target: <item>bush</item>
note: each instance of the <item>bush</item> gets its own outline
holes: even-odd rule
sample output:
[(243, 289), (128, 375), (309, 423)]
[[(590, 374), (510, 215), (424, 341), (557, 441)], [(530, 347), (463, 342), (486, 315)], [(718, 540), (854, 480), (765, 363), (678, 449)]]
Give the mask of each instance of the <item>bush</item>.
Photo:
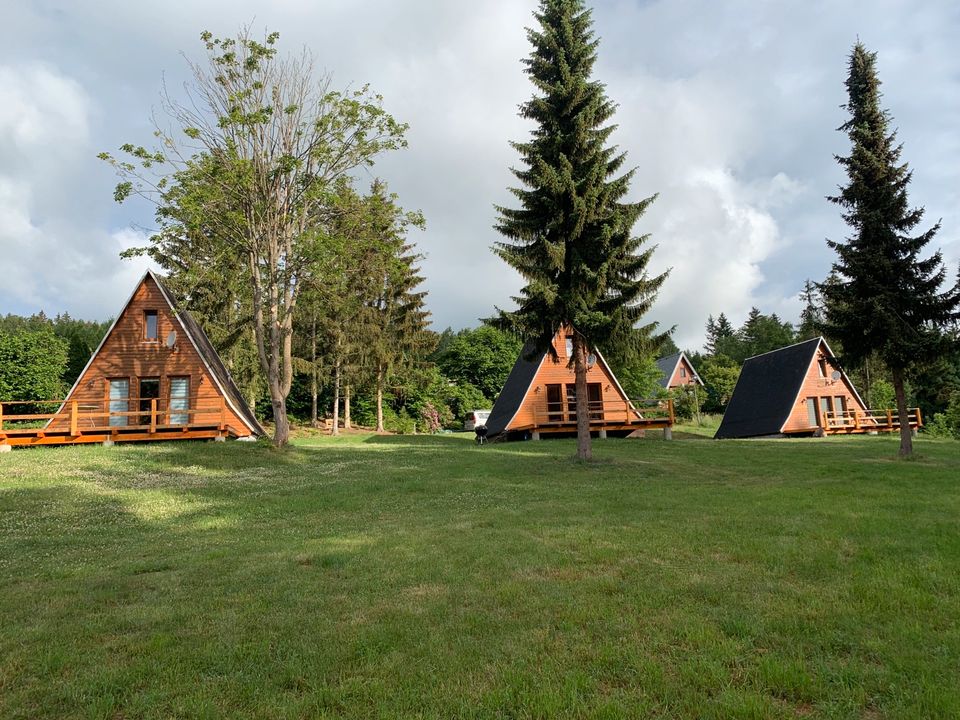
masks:
[(926, 431), (932, 436), (945, 438), (960, 439), (960, 392), (955, 392), (951, 397), (950, 403), (945, 411), (934, 416), (931, 422), (927, 424)]

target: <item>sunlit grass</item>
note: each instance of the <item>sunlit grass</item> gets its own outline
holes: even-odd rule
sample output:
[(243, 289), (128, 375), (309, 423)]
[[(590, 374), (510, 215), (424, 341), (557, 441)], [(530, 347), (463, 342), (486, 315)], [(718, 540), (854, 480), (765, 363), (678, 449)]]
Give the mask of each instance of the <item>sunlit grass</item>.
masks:
[(576, 464), (571, 440), (476, 447), (469, 436), (308, 438), (285, 454), (239, 442), (22, 450), (0, 457), (0, 718), (377, 717), (960, 718), (960, 444), (920, 440), (917, 462), (896, 461), (896, 438), (729, 442), (598, 441), (595, 464)]

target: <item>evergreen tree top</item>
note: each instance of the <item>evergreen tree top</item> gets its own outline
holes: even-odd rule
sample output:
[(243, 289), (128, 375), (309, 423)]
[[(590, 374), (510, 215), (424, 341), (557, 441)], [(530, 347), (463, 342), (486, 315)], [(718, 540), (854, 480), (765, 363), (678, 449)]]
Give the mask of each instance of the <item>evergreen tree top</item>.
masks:
[(539, 27), (527, 30), (532, 50), (523, 67), (536, 88), (534, 96), (521, 106), (521, 115), (536, 123), (528, 141), (511, 143), (520, 155), (522, 166), (512, 170), (520, 185), (510, 190), (519, 202), (519, 208), (499, 207), (496, 229), (507, 239), (494, 245), (494, 251), (524, 277), (526, 284), (516, 301), (518, 310), (500, 313), (499, 324), (536, 343), (538, 349), (552, 352), (551, 340), (560, 325), (572, 328), (593, 347), (645, 342), (652, 347), (653, 324), (634, 332), (633, 327), (649, 309), (667, 274), (649, 278), (646, 269), (654, 248), (643, 248), (648, 236), (634, 237), (631, 228), (656, 196), (632, 203), (624, 201), (634, 171), (620, 173), (626, 155), (607, 143), (616, 126), (609, 122), (617, 108), (606, 96), (603, 84), (591, 79), (599, 42), (592, 30), (591, 13), (581, 0), (542, 0), (535, 14)]

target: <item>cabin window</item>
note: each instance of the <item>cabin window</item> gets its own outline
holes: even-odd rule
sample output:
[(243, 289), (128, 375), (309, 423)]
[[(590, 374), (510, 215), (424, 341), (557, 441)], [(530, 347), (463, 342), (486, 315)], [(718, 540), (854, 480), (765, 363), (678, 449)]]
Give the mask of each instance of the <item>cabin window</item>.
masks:
[(148, 341), (157, 341), (159, 337), (158, 332), (158, 314), (156, 310), (146, 310), (144, 313), (144, 339)]
[(819, 369), (819, 373), (821, 378), (827, 378), (827, 363), (825, 358), (820, 358), (818, 362)]
[(548, 418), (550, 422), (562, 422), (563, 416), (563, 409), (562, 386), (559, 384), (551, 384), (546, 386)]
[(838, 414), (846, 412), (847, 409), (846, 404), (846, 400), (844, 396), (836, 396), (834, 399), (834, 409)]
[(815, 398), (808, 398), (806, 402), (807, 406), (809, 427), (817, 427), (819, 424), (817, 410), (817, 402)]
[(686, 368), (683, 366), (681, 366), (680, 371), (680, 377), (682, 378), (686, 378), (687, 376)]
[(139, 378), (139, 390), (138, 399), (140, 413), (147, 413), (140, 416), (139, 421), (139, 425), (150, 425), (152, 401), (160, 398), (160, 378)]
[(573, 355), (573, 340), (572, 336), (567, 336), (565, 340), (565, 345), (566, 357), (571, 358)]
[(828, 413), (833, 412), (832, 398), (828, 397), (820, 397), (820, 403), (821, 415), (823, 422), (823, 426), (827, 427), (829, 423), (828, 420)]
[(185, 425), (189, 424), (189, 411), (190, 377), (170, 377), (169, 423), (173, 425)]
[(125, 413), (129, 412), (129, 388), (130, 382), (128, 378), (116, 378), (109, 380), (109, 394), (108, 407), (110, 415), (108, 424), (112, 427), (119, 427), (128, 425), (128, 416), (121, 414), (116, 415), (113, 413)]
[(576, 422), (576, 412), (577, 408), (576, 395), (576, 389), (575, 384), (569, 384), (565, 386), (566, 390), (566, 401), (567, 405), (568, 421), (572, 422)]

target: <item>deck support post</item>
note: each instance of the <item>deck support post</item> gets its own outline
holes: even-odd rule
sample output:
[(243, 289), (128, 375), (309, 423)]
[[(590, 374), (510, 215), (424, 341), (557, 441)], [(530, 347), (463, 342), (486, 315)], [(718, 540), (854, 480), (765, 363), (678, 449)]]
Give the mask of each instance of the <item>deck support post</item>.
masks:
[(608, 436), (607, 435), (607, 430), (605, 429), (600, 429), (598, 434), (599, 438), (599, 439), (606, 440)]
[(103, 441), (103, 447), (112, 447), (116, 444), (112, 438), (108, 438)]
[(534, 441), (539, 441), (541, 438), (540, 433), (538, 430), (534, 430), (531, 435), (531, 439)]
[(12, 446), (8, 444), (4, 443), (0, 445), (0, 453), (4, 453), (11, 452), (12, 450)]
[(221, 443), (226, 442), (226, 438), (224, 435), (220, 434), (221, 435), (217, 435), (214, 439), (215, 442), (219, 442)]
[(663, 434), (664, 432), (664, 440), (671, 441), (673, 438), (672, 431), (672, 427), (664, 427)]

